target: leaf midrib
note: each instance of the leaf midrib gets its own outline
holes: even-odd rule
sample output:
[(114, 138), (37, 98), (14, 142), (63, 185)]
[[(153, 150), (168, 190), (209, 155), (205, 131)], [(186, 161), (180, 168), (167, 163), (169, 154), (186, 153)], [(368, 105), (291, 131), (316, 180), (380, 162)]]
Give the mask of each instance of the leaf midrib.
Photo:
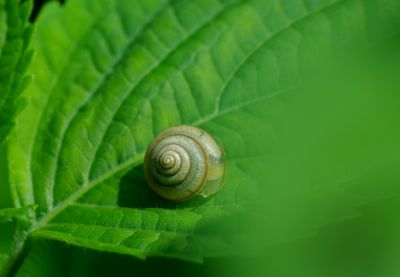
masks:
[(93, 180), (87, 185), (78, 190), (63, 201), (59, 204), (52, 210), (40, 219), (36, 225), (30, 230), (32, 231), (37, 230), (43, 227), (55, 217), (62, 212), (65, 208), (69, 206), (90, 190), (113, 176), (129, 168), (140, 164), (144, 158), (144, 154), (140, 155), (137, 155), (131, 159), (128, 160), (114, 168), (105, 174)]

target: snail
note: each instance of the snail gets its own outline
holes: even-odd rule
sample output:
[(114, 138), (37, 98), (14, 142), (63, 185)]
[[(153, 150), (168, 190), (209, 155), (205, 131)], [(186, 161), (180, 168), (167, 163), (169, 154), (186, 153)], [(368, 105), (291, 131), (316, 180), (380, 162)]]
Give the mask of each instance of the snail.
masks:
[(205, 131), (196, 127), (184, 125), (168, 129), (156, 136), (147, 149), (144, 161), (144, 169), (147, 182), (150, 188), (158, 195), (166, 199), (174, 201), (181, 201), (186, 200), (198, 195), (205, 197), (213, 195), (222, 188), (226, 167), (226, 162), (224, 152), (218, 143)]

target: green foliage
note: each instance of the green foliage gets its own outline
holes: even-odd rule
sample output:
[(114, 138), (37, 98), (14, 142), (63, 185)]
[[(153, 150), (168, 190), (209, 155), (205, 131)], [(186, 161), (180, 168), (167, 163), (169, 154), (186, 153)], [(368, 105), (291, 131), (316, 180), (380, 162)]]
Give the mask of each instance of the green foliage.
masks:
[[(395, 73), (399, 72), (397, 51), (400, 22), (400, 3), (396, 0), (243, 1), (235, 0), (134, 0), (69, 0), (64, 7), (55, 2), (47, 4), (39, 16), (33, 41), (37, 53), (27, 73), (35, 78), (22, 95), (30, 101), (18, 116), (7, 145), (9, 179), (14, 208), (0, 211), (0, 219), (17, 218), (17, 225), (8, 250), (0, 252), (0, 269), (4, 264), (4, 273), (14, 267), (28, 241), (51, 239), (82, 247), (143, 258), (157, 256), (200, 262), (204, 257), (254, 253), (269, 245), (314, 234), (318, 228), (341, 219), (357, 217), (359, 205), (397, 194), (400, 132), (394, 127), (400, 117)], [(226, 150), (228, 170), (224, 189), (211, 199), (198, 199), (176, 204), (159, 199), (146, 187), (142, 167), (144, 152), (154, 136), (166, 128), (182, 124), (199, 126), (213, 135)], [(0, 78), (8, 80), (4, 105), (0, 105), (8, 130), (16, 111), (20, 92), (26, 79), (23, 73), (30, 56), (26, 51), (29, 36), (24, 23), (27, 19), (25, 6), (7, 0), (3, 10), (8, 15), (10, 5), (23, 13), (16, 36), (22, 45), (12, 64)]]
[(29, 216), (29, 213), (37, 207), (33, 205), (29, 205), (31, 206), (19, 207), (21, 208), (15, 208), (1, 209), (0, 212), (0, 223), (2, 223), (16, 219), (22, 220), (26, 220)]
[(0, 78), (0, 144), (6, 138), (13, 124), (14, 119), (22, 104), (19, 97), (30, 78), (24, 76), (25, 71), (31, 60), (32, 56), (32, 52), (29, 48), (29, 42), (33, 28), (27, 23), (27, 19), (31, 10), (30, 1), (23, 1), (20, 3), (16, 0), (2, 0), (0, 3)]

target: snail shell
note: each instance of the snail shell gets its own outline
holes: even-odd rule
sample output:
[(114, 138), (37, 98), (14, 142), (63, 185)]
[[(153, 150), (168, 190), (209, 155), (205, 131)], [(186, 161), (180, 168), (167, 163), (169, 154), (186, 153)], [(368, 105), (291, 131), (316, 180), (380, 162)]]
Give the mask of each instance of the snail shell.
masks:
[(155, 193), (164, 198), (175, 201), (183, 201), (198, 195), (208, 197), (216, 193), (222, 186), (226, 168), (226, 160), (222, 149), (214, 139), (207, 133), (203, 130), (195, 127), (183, 125), (165, 130), (156, 137), (149, 146), (146, 153), (144, 163), (145, 175), (149, 186)]

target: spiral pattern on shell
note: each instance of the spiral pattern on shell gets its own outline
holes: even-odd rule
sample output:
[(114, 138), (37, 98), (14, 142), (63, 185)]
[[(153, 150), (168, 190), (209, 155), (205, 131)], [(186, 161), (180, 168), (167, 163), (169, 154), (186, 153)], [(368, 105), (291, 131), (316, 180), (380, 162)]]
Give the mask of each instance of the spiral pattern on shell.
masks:
[(159, 195), (167, 199), (175, 201), (181, 201), (200, 195), (207, 197), (217, 192), (222, 186), (225, 170), (225, 158), (222, 149), (212, 137), (203, 130), (198, 128), (184, 125), (166, 130), (157, 136), (149, 146), (146, 153), (144, 166), (146, 178), (151, 189)]

